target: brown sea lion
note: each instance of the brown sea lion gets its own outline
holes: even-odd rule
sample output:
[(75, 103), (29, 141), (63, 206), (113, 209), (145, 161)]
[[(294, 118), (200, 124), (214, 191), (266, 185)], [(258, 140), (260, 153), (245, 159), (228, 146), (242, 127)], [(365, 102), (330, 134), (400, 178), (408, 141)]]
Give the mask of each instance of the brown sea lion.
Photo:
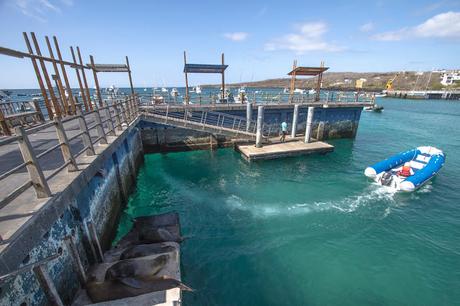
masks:
[(118, 299), (135, 296), (152, 292), (161, 291), (176, 288), (186, 291), (192, 291), (194, 290), (184, 284), (180, 281), (170, 277), (164, 276), (159, 277), (155, 276), (150, 277), (136, 278), (123, 278), (112, 280), (107, 280), (103, 282), (91, 282), (87, 283), (86, 287), (88, 295), (94, 303)]
[(171, 252), (176, 250), (175, 246), (164, 244), (166, 243), (161, 243), (157, 244), (143, 244), (130, 247), (126, 249), (121, 253), (120, 258), (122, 260), (140, 257), (149, 256), (149, 255), (165, 253)]
[(147, 277), (152, 276), (159, 272), (166, 264), (170, 257), (169, 255), (165, 254), (154, 258), (150, 258), (142, 259), (143, 258), (122, 260), (114, 264), (109, 268), (107, 270), (105, 276), (105, 280), (112, 280), (121, 278), (136, 277)]
[(152, 228), (144, 227), (139, 229), (138, 228), (139, 235), (139, 239), (141, 242), (148, 243), (172, 242), (176, 242), (179, 243), (185, 239), (177, 233), (171, 231), (166, 228), (160, 227), (162, 228)]

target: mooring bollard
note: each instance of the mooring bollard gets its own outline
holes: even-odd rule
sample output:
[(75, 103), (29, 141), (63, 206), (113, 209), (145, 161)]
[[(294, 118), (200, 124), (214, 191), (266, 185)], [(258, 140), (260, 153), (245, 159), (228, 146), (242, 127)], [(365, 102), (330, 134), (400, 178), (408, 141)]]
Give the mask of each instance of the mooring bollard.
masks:
[(309, 143), (310, 141), (311, 130), (312, 124), (313, 119), (314, 107), (308, 107), (307, 121), (306, 124), (305, 141), (305, 143)]
[(251, 119), (252, 119), (252, 105), (248, 100), (246, 107), (246, 120), (247, 122), (246, 127), (246, 131), (249, 132)]
[(260, 148), (261, 146), (262, 148), (262, 131), (264, 116), (264, 106), (258, 106), (257, 121), (256, 141), (256, 147)]
[(292, 127), (291, 137), (294, 138), (296, 137), (296, 131), (298, 118), (299, 106), (297, 103), (295, 106), (294, 104), (294, 110), (293, 114)]

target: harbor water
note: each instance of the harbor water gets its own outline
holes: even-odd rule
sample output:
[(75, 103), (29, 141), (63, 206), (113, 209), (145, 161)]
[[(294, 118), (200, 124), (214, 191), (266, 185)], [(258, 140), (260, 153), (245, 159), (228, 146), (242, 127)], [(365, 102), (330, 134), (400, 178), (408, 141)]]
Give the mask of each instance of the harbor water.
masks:
[[(183, 234), (188, 237), (182, 244), (181, 266), (183, 281), (196, 291), (183, 294), (184, 305), (454, 305), (460, 302), (460, 194), (458, 186), (460, 179), (460, 103), (440, 100), (413, 101), (409, 100), (385, 99), (376, 101), (385, 107), (384, 113), (363, 112), (356, 139), (330, 141), (336, 148), (334, 153), (251, 163), (247, 163), (233, 149), (147, 155), (137, 180), (137, 187), (121, 217), (117, 238), (129, 231), (133, 217), (176, 210), (180, 215)], [(367, 166), (399, 152), (422, 145), (431, 145), (442, 149), (447, 155), (445, 166), (431, 183), (410, 194), (394, 193), (367, 180), (363, 172)]]

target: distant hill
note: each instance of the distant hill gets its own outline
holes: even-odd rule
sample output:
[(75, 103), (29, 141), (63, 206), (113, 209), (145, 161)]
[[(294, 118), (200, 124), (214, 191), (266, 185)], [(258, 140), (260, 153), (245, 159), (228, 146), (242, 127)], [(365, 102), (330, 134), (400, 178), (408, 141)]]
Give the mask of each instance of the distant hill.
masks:
[[(322, 88), (329, 89), (339, 89), (343, 90), (355, 88), (355, 81), (362, 78), (367, 79), (363, 86), (363, 90), (378, 91), (385, 90), (387, 81), (393, 78), (398, 72), (327, 72), (323, 74)], [(394, 90), (413, 90), (440, 89), (443, 87), (440, 83), (440, 73), (422, 72), (410, 72), (400, 72), (393, 83)], [(255, 87), (271, 87), (288, 88), (290, 83), (290, 78), (278, 78), (252, 82), (246, 82), (227, 84), (232, 87), (240, 86)], [(296, 88), (312, 88), (316, 87), (316, 77), (298, 77), (296, 80)], [(221, 86), (219, 85), (207, 85), (210, 86)]]

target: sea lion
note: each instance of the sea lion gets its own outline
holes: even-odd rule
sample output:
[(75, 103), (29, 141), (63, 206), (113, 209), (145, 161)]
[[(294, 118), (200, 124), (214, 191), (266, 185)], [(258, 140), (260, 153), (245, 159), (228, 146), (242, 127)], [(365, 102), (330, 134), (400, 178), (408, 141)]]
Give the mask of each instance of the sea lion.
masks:
[(175, 246), (164, 244), (166, 243), (161, 243), (157, 244), (143, 244), (130, 247), (126, 249), (121, 253), (120, 258), (122, 260), (134, 258), (147, 256), (149, 255), (165, 253), (171, 252), (176, 250)]
[(152, 292), (161, 291), (176, 288), (186, 291), (192, 291), (194, 290), (184, 284), (180, 281), (167, 276), (149, 276), (151, 277), (135, 278), (123, 278), (112, 280), (107, 280), (103, 282), (90, 282), (86, 284), (86, 290), (93, 303), (135, 296)]
[(166, 254), (153, 258), (135, 259), (130, 259), (122, 260), (114, 264), (109, 268), (107, 270), (105, 274), (105, 280), (112, 280), (121, 278), (138, 277), (147, 277), (152, 276), (159, 272), (166, 264), (170, 256)]
[(134, 226), (135, 228), (144, 227), (160, 227), (175, 226), (179, 226), (179, 216), (177, 212), (169, 212), (171, 213), (166, 213), (157, 215), (149, 216), (145, 216), (137, 217), (133, 219)]

